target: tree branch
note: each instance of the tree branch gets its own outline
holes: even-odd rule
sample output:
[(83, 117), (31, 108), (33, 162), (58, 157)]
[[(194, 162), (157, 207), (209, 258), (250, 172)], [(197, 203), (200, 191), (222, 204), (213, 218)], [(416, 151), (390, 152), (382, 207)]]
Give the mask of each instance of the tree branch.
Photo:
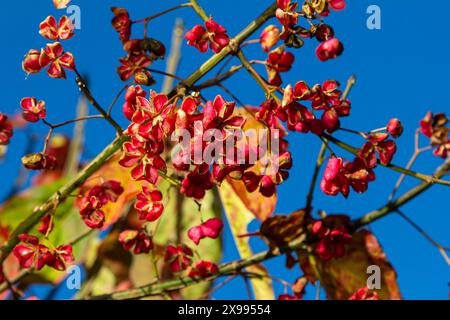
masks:
[(207, 278), (193, 278), (186, 276), (176, 279), (171, 280), (134, 289), (117, 292), (110, 294), (90, 297), (89, 299), (98, 300), (116, 300), (137, 299), (145, 297), (159, 295), (165, 292), (177, 290), (202, 282), (211, 281), (221, 276), (233, 275), (238, 271), (250, 266), (284, 254), (288, 252), (304, 249), (307, 249), (303, 241), (303, 237), (282, 248), (277, 248), (260, 253), (246, 259), (239, 260), (229, 263), (223, 265), (219, 268), (219, 272)]
[[(356, 228), (366, 225), (375, 221), (389, 214), (410, 201), (428, 189), (433, 185), (433, 182), (424, 182), (409, 191), (401, 196), (396, 200), (385, 205), (377, 210), (371, 212), (354, 221), (354, 224)], [(443, 165), (439, 167), (435, 173), (435, 176), (439, 178), (447, 174), (450, 168), (450, 160), (447, 160)]]

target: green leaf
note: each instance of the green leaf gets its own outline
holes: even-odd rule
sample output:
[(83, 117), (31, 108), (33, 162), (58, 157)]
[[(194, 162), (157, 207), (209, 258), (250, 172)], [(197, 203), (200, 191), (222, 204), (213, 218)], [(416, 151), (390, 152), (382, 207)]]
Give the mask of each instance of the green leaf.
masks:
[[(31, 215), (35, 207), (48, 200), (50, 196), (58, 190), (67, 180), (62, 179), (52, 183), (30, 188), (6, 201), (0, 208), (0, 220), (2, 226), (7, 226), (11, 230), (15, 229), (20, 223)], [(59, 209), (60, 211), (65, 209)], [(63, 205), (67, 209), (65, 205)]]
[[(30, 188), (8, 200), (0, 209), (0, 217), (1, 225), (11, 230), (15, 229), (21, 222), (30, 216), (36, 206), (40, 205), (44, 202), (63, 185), (67, 182), (64, 178), (51, 183)], [(78, 209), (74, 208), (73, 203), (73, 198), (69, 198), (58, 206), (54, 216), (54, 228), (49, 237), (49, 241), (56, 246), (63, 244), (68, 244), (89, 230), (80, 217)], [(65, 272), (58, 271), (48, 267), (45, 267), (34, 276), (26, 280), (32, 279), (32, 282), (45, 282), (56, 283), (66, 276)], [(86, 247), (93, 236), (92, 235), (78, 242), (73, 247), (73, 253), (76, 260), (80, 259)], [(38, 234), (36, 229), (30, 233), (38, 235), (41, 239), (42, 235)], [(16, 259), (10, 259), (10, 263), (17, 263)]]
[[(154, 242), (161, 246), (167, 246), (168, 244), (185, 243), (195, 250), (200, 258), (206, 260), (219, 263), (222, 257), (222, 239), (203, 239), (197, 247), (187, 236), (188, 229), (201, 223), (201, 217), (205, 221), (211, 218), (221, 218), (221, 205), (220, 198), (216, 190), (211, 190), (207, 192), (204, 198), (201, 202), (201, 213), (197, 203), (191, 198), (187, 198), (174, 188), (170, 187), (166, 181), (159, 185), (159, 189), (164, 193), (164, 198), (168, 200), (165, 204), (165, 210), (158, 227), (157, 231), (154, 236)], [(183, 297), (187, 299), (197, 299), (202, 298), (210, 287), (211, 283), (202, 283), (182, 290)]]

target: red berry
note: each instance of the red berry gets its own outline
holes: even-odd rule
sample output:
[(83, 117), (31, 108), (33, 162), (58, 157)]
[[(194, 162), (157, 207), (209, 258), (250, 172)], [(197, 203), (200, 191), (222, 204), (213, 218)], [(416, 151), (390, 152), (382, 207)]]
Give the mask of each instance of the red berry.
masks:
[(317, 57), (322, 61), (327, 61), (327, 60), (336, 58), (341, 55), (344, 50), (344, 48), (341, 42), (336, 38), (332, 38), (322, 43), (317, 47), (316, 52)]

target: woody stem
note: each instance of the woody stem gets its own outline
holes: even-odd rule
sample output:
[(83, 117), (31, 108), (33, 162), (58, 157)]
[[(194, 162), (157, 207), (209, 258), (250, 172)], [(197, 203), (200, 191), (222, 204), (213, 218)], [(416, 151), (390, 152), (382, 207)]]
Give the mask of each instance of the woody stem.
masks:
[(119, 135), (122, 133), (122, 129), (118, 123), (103, 109), (93, 96), (91, 92), (88, 87), (86, 82), (78, 71), (75, 68), (75, 72), (77, 76), (76, 81), (77, 85), (82, 93), (84, 94), (86, 98), (91, 104), (116, 130)]
[(195, 12), (205, 21), (207, 21), (209, 18), (205, 11), (203, 9), (199, 4), (197, 0), (191, 0), (190, 3)]

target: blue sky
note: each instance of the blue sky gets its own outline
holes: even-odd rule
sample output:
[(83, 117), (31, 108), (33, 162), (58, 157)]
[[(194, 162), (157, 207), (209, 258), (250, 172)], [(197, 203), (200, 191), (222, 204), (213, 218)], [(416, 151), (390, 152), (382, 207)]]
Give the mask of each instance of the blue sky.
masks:
[[(327, 21), (333, 26), (337, 35), (345, 45), (343, 57), (323, 64), (314, 57), (315, 41), (308, 41), (304, 48), (296, 52), (296, 61), (292, 71), (282, 76), (288, 84), (304, 79), (309, 83), (320, 83), (328, 79), (335, 79), (344, 84), (351, 74), (356, 74), (358, 81), (350, 96), (353, 105), (351, 117), (343, 120), (343, 127), (366, 130), (384, 126), (392, 116), (399, 118), (405, 124), (405, 133), (398, 141), (399, 149), (394, 162), (403, 165), (407, 162), (413, 149), (413, 135), (419, 121), (428, 110), (448, 112), (447, 77), (450, 67), (448, 58), (447, 13), (450, 9), (450, 2), (439, 0), (432, 16), (424, 16), (424, 3), (418, 0), (359, 0), (349, 1), (347, 10), (331, 16)], [(55, 10), (50, 0), (41, 1), (6, 1), (2, 7), (7, 13), (0, 21), (0, 33), (3, 45), (0, 55), (1, 85), (0, 111), (10, 114), (18, 109), (20, 99), (25, 96), (35, 96), (46, 101), (50, 121), (57, 122), (73, 118), (78, 93), (73, 74), (69, 75), (67, 81), (49, 79), (45, 74), (33, 75), (26, 80), (21, 65), (23, 55), (31, 48), (40, 48), (47, 42), (38, 35), (38, 25), (49, 13), (58, 16), (65, 12)], [(122, 85), (115, 72), (119, 59), (123, 54), (117, 35), (110, 25), (110, 6), (126, 7), (136, 20), (181, 3), (177, 1), (106, 0), (102, 1), (73, 0), (81, 9), (81, 30), (64, 46), (75, 55), (78, 70), (89, 76), (92, 92), (102, 105), (108, 105)], [(410, 299), (448, 299), (449, 267), (434, 247), (400, 218), (392, 215), (372, 225), (372, 230), (377, 236), (398, 273), (398, 278), (403, 297)], [(295, 164), (289, 180), (281, 187), (277, 213), (288, 213), (304, 206), (312, 169), (320, 144), (316, 137), (294, 134), (290, 138)], [(377, 171), (377, 180), (364, 195), (351, 195), (349, 199), (325, 197), (318, 189), (315, 195), (314, 208), (325, 210), (329, 213), (344, 213), (357, 217), (385, 203), (398, 175), (380, 167)], [(449, 246), (448, 228), (450, 219), (446, 198), (449, 194), (445, 187), (437, 187), (404, 207), (403, 211), (441, 243)], [(268, 0), (225, 1), (210, 0), (201, 2), (206, 11), (227, 28), (233, 36), (272, 2)], [(18, 162), (28, 136), (19, 132), (14, 138), (5, 163), (0, 164), (0, 175), (4, 182), (0, 190), (0, 196), (5, 195), (18, 172)], [(198, 18), (187, 9), (163, 17), (150, 24), (149, 34), (168, 44), (175, 19), (181, 14), (188, 28), (199, 22)], [(228, 81), (227, 86), (245, 103), (260, 104), (264, 95), (245, 72), (239, 74), (239, 81)], [(88, 154), (94, 155), (111, 141), (114, 133), (107, 125), (94, 120), (87, 125)], [(182, 77), (189, 75), (209, 54), (200, 55), (192, 48), (185, 45), (182, 50), (182, 62), (178, 74)], [(243, 282), (237, 279), (217, 294), (215, 298), (246, 298)], [(366, 8), (373, 3), (381, 8), (382, 30), (368, 30)], [(298, 269), (286, 272), (280, 259), (266, 263), (275, 275), (293, 279), (299, 275)], [(419, 171), (430, 172), (442, 161), (427, 154), (418, 162), (415, 169)], [(225, 238), (226, 246), (224, 261), (235, 260), (238, 256), (227, 231)], [(251, 47), (246, 50), (247, 56), (256, 59), (265, 59), (260, 49)], [(118, 107), (113, 114), (122, 125), (127, 124)], [(405, 191), (419, 182), (407, 179), (400, 191)], [(362, 143), (346, 133), (338, 133), (339, 137), (351, 142)], [(263, 250), (264, 246), (255, 238), (254, 243), (255, 250)], [(35, 126), (33, 130), (44, 136), (45, 132), (43, 127)], [(154, 67), (163, 71), (165, 65), (159, 61)], [(209, 90), (206, 94), (210, 97), (217, 94), (217, 90)], [(72, 128), (68, 127), (60, 131), (70, 133)]]

